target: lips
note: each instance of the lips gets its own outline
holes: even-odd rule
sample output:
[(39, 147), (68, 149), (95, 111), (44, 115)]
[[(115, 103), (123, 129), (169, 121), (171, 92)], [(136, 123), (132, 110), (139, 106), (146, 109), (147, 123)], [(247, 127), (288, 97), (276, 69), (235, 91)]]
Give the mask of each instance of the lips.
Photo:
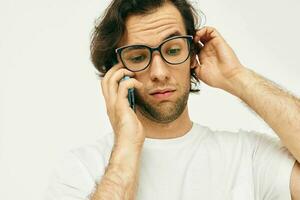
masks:
[(158, 89), (151, 91), (150, 90), (150, 95), (163, 94), (171, 92), (174, 92), (176, 90), (171, 88), (166, 88), (164, 89)]
[(152, 91), (150, 91), (150, 95), (154, 97), (156, 100), (161, 101), (167, 101), (165, 100), (169, 101), (167, 100), (172, 96), (175, 91), (175, 89), (171, 88), (166, 88), (162, 89), (156, 89)]

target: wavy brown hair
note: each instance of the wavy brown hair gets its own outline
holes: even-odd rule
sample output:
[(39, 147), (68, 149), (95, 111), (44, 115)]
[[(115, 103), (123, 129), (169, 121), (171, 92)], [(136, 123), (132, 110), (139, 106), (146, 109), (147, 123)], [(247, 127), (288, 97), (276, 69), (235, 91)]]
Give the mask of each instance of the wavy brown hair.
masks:
[[(188, 35), (195, 35), (198, 24), (200, 18), (192, 5), (185, 0), (113, 0), (105, 11), (103, 16), (99, 17), (97, 20), (92, 34), (90, 47), (91, 53), (91, 60), (98, 72), (100, 77), (103, 77), (112, 66), (117, 63), (117, 56), (115, 51), (125, 32), (125, 23), (128, 16), (146, 14), (162, 6), (167, 2), (172, 3), (179, 11), (183, 19), (186, 31)], [(198, 92), (200, 82), (192, 68), (191, 71), (191, 92)], [(199, 46), (192, 43), (191, 50), (191, 57), (199, 52)]]

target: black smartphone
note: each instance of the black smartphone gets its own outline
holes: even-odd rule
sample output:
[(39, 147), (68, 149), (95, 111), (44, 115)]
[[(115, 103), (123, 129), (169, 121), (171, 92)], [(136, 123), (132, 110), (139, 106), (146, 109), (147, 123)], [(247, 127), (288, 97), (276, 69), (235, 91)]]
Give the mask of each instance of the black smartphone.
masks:
[[(130, 88), (129, 90), (128, 88), (128, 99), (130, 107), (135, 111), (135, 105), (134, 92), (134, 88)], [(121, 79), (123, 80), (127, 80), (131, 78), (129, 76), (125, 76)]]

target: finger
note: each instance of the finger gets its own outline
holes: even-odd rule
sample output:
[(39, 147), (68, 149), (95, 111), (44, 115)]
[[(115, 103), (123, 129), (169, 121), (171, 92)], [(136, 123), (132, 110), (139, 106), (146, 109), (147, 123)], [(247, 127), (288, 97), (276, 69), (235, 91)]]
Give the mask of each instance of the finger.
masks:
[(119, 63), (115, 65), (107, 72), (106, 73), (102, 80), (101, 79), (101, 84), (102, 92), (105, 98), (107, 98), (108, 94), (108, 88), (107, 88), (110, 77), (118, 70), (123, 67), (121, 63)]
[(211, 27), (205, 26), (207, 27), (203, 27), (203, 28), (198, 30), (195, 35), (194, 40), (196, 42), (200, 41), (205, 44), (206, 43), (211, 40), (215, 38), (219, 38), (223, 39), (219, 32), (213, 27)]
[(118, 69), (110, 78), (108, 82), (108, 94), (110, 98), (115, 98), (117, 95), (118, 88), (121, 80), (124, 76), (128, 76), (133, 77), (134, 75), (134, 73), (124, 68), (120, 68), (122, 69)]
[(134, 78), (130, 78), (130, 79), (122, 81), (119, 85), (118, 92), (118, 94), (117, 101), (121, 103), (120, 104), (129, 106), (128, 99), (127, 100), (128, 93), (128, 89), (133, 88), (141, 89), (143, 86), (143, 84), (135, 79)]

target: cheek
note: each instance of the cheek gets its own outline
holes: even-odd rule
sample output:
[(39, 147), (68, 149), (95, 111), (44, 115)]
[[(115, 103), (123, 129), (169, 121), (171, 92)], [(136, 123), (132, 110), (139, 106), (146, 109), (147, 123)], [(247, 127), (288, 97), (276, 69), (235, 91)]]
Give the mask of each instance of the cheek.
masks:
[(148, 77), (142, 75), (138, 75), (136, 74), (133, 78), (142, 83), (143, 85), (143, 87), (139, 89), (139, 92), (142, 93), (144, 92), (145, 88), (147, 88), (147, 82), (148, 84), (147, 80), (150, 80), (146, 78)]
[(186, 66), (188, 65), (184, 66), (182, 66), (182, 70), (183, 69), (180, 73), (179, 77), (182, 82), (184, 79), (184, 82), (190, 82), (191, 70), (190, 65)]
[(147, 85), (147, 81), (146, 77), (139, 75), (135, 75), (134, 77), (135, 79), (143, 84), (143, 87), (139, 89), (136, 88), (135, 91), (137, 91), (139, 94), (139, 96), (144, 96), (144, 95), (147, 91), (146, 92)]
[(177, 76), (174, 76), (175, 82), (177, 86), (177, 87), (180, 91), (180, 93), (184, 93), (188, 90), (190, 90), (190, 70), (181, 70), (183, 71), (179, 71), (181, 72), (175, 75)]

